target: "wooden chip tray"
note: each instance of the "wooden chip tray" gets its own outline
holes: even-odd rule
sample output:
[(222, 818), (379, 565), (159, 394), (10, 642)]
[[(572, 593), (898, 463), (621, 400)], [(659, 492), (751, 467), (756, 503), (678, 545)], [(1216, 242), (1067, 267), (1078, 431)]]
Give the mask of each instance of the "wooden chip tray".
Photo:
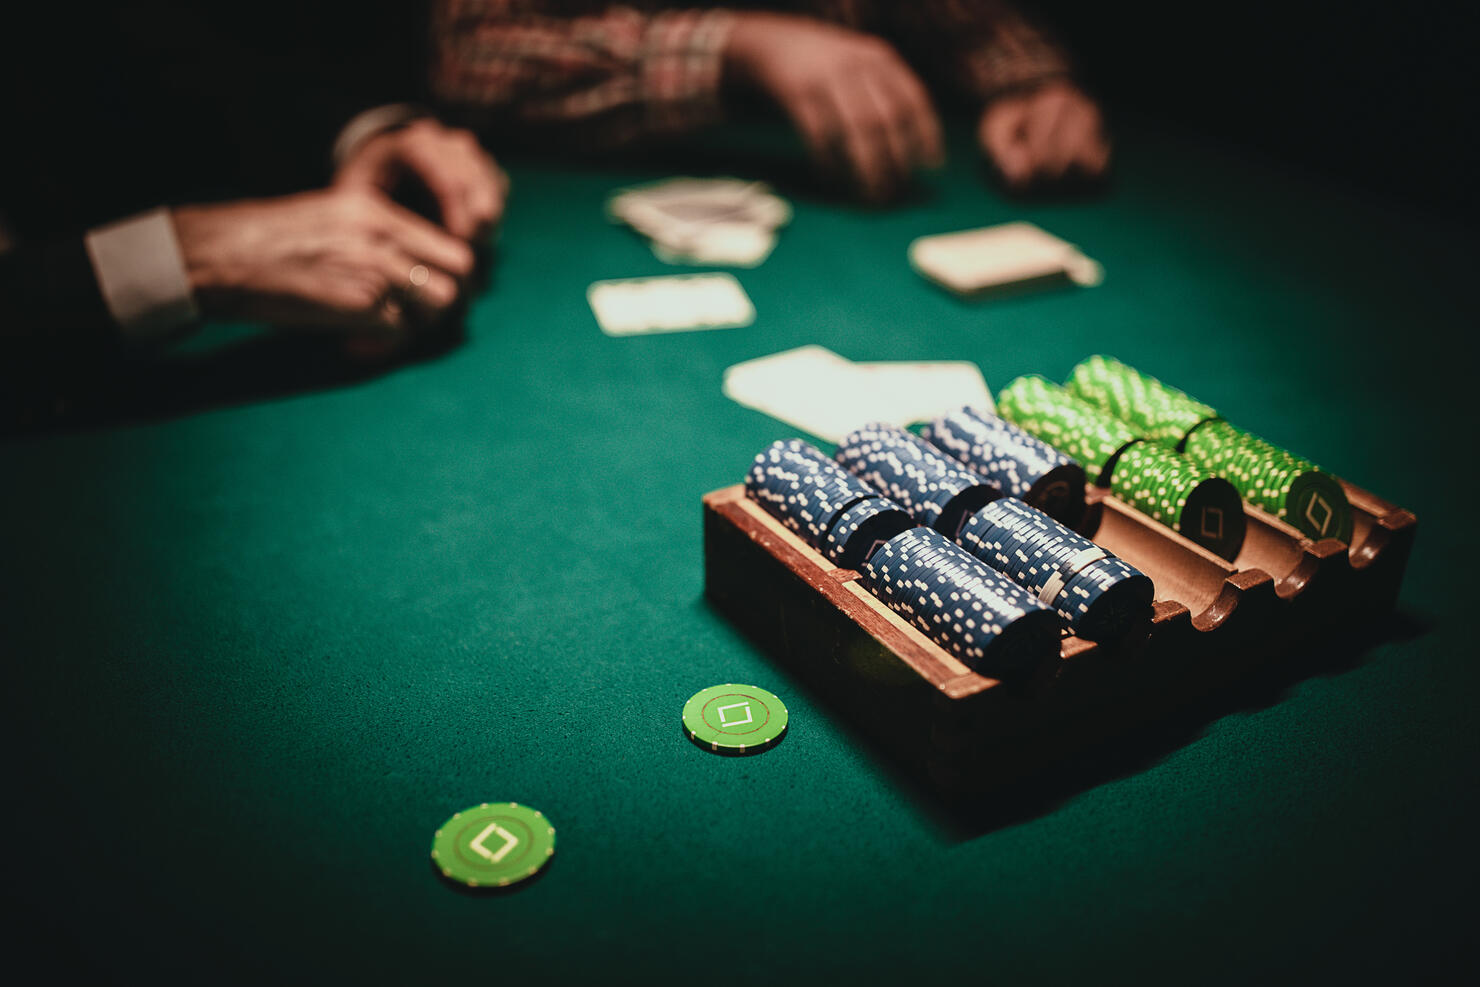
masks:
[(1339, 632), (1368, 632), (1393, 606), (1414, 539), (1416, 517), (1346, 483), (1355, 520), (1352, 545), (1331, 539), (1313, 542), (1292, 527), (1246, 503), (1247, 533), (1242, 550), (1231, 564), (1122, 503), (1103, 489), (1091, 487), (1083, 534), (1152, 577), (1157, 591), (1150, 623), (1111, 646), (1066, 635), (1058, 657), (1011, 684), (975, 672), (897, 615), (860, 585), (858, 572), (838, 568), (744, 495), (743, 484), (717, 490), (703, 497), (706, 595), (715, 607), (898, 759), (939, 789), (961, 792), (983, 791), (1007, 784), (1236, 682), (1269, 663), (1289, 659), (1301, 649), (1325, 647)]

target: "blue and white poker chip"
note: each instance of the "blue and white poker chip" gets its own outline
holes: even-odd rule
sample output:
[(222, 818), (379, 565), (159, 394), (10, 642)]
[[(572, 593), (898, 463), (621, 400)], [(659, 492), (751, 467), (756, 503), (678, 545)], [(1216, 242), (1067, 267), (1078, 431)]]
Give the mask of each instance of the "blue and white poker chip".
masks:
[(828, 558), (841, 568), (858, 569), (880, 546), (899, 533), (916, 526), (917, 522), (893, 500), (881, 495), (856, 503), (842, 512), (834, 522), (825, 539), (824, 550)]
[(1062, 622), (1059, 616), (1018, 585), (976, 559), (933, 529), (916, 527), (899, 534), (878, 548), (861, 568), (865, 587), (924, 633), (980, 673), (1006, 678), (1058, 654)]
[(896, 501), (917, 520), (955, 538), (965, 517), (1001, 495), (1000, 490), (905, 429), (886, 424), (872, 424), (853, 431), (839, 445), (836, 458), (844, 467)]
[(1005, 496), (1016, 497), (1067, 525), (1077, 525), (1085, 510), (1085, 474), (1083, 468), (1071, 458), (1031, 434), (999, 417), (967, 407), (939, 417), (924, 430), (922, 437), (1001, 490)]
[(963, 526), (959, 543), (974, 557), (1013, 579), (1046, 605), (1053, 607), (1077, 635), (1094, 640), (1114, 640), (1148, 618), (1155, 588), (1148, 577), (1088, 539), (1068, 529), (1045, 514), (1015, 498), (1001, 498), (974, 514)]
[(833, 523), (842, 512), (857, 502), (880, 496), (877, 492), (814, 447), (798, 439), (776, 441), (755, 457), (745, 481), (747, 494), (775, 517), (815, 548), (821, 548)]

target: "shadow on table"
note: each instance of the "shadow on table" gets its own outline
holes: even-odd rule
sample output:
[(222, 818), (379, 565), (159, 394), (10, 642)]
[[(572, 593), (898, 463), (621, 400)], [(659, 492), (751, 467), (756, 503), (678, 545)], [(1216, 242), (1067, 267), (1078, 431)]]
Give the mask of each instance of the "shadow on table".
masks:
[(1297, 684), (1310, 678), (1336, 676), (1360, 667), (1377, 645), (1414, 640), (1430, 632), (1433, 621), (1413, 614), (1396, 612), (1386, 615), (1376, 627), (1337, 637), (1288, 654), (1228, 688), (1193, 700), (1158, 721), (1134, 726), (1119, 736), (1075, 755), (1038, 774), (1003, 789), (960, 799), (947, 799), (906, 779), (950, 840), (962, 841), (1046, 815), (1083, 792), (1155, 767), (1168, 757), (1202, 737), (1210, 725), (1227, 715), (1257, 711), (1279, 705)]
[[(1211, 723), (1230, 714), (1268, 708), (1284, 700), (1293, 686), (1310, 677), (1338, 675), (1361, 666), (1375, 645), (1419, 639), (1432, 629), (1432, 619), (1411, 613), (1393, 612), (1374, 626), (1295, 650), (1227, 688), (1199, 698), (1154, 721), (1132, 726), (1115, 736), (1082, 749), (1025, 778), (1000, 787), (966, 795), (944, 792), (931, 781), (919, 757), (906, 757), (861, 727), (860, 720), (829, 685), (824, 667), (818, 675), (797, 674), (796, 665), (776, 665), (861, 748), (868, 750), (874, 762), (899, 792), (933, 820), (947, 841), (960, 842), (1048, 815), (1073, 798), (1096, 787), (1143, 772), (1200, 738)], [(700, 602), (718, 621), (726, 618), (706, 600)]]
[(356, 385), (410, 366), (444, 357), (465, 343), (468, 304), (493, 284), (492, 256), (482, 256), (466, 299), (436, 325), (415, 332), (394, 353), (368, 358), (349, 355), (341, 335), (321, 330), (273, 330), (244, 327), (249, 331), (203, 347), (194, 344), (140, 353), (113, 351), (90, 353), (46, 351), (12, 355), (0, 384), (0, 436), (79, 430), (133, 422), (175, 419), (204, 411)]

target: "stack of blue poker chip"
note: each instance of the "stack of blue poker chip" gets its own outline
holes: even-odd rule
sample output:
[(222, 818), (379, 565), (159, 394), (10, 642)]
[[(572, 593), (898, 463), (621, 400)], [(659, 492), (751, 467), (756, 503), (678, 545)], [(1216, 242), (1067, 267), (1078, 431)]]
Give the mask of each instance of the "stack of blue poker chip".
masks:
[(1011, 580), (974, 558), (933, 529), (916, 527), (899, 534), (877, 549), (862, 568), (862, 583), (880, 600), (976, 671), (998, 677), (1008, 677), (1039, 662), (1058, 656), (1062, 623), (1060, 617)]
[(917, 523), (903, 508), (840, 467), (836, 462), (805, 442), (794, 439), (774, 442), (756, 457), (746, 477), (747, 494), (810, 545), (824, 552), (833, 563), (845, 568), (858, 568), (878, 545)]
[(1016, 497), (1067, 525), (1077, 525), (1085, 511), (1085, 472), (1077, 462), (1036, 437), (995, 415), (980, 412), (968, 407), (939, 417), (922, 432), (922, 437), (1000, 489), (1005, 496)]
[(882, 544), (902, 532), (916, 526), (917, 522), (895, 502), (884, 496), (877, 496), (856, 503), (842, 512), (833, 523), (824, 543), (824, 551), (830, 560), (842, 568), (859, 569)]
[(1001, 498), (974, 514), (961, 529), (960, 543), (973, 556), (1006, 575), (1032, 593), (1041, 602), (1054, 608), (1078, 636), (1097, 641), (1117, 640), (1149, 617), (1155, 589), (1150, 579), (1130, 565), (1016, 498)]
[(906, 430), (888, 424), (874, 424), (852, 431), (839, 445), (836, 456), (845, 467), (896, 501), (921, 523), (931, 526), (953, 538), (968, 515), (1001, 495), (998, 489)]
[(879, 497), (879, 493), (840, 467), (822, 452), (800, 440), (777, 440), (756, 456), (745, 480), (747, 494), (775, 517), (815, 548), (821, 548), (834, 521), (845, 509), (863, 500)]

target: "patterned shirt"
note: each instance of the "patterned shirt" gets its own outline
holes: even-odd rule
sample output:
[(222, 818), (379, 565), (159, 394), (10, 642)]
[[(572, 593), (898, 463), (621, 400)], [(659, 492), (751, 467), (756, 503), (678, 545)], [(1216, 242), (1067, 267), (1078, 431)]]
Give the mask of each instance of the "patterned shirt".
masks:
[[(579, 0), (435, 0), (432, 29), (432, 83), (435, 94), (448, 105), (472, 110), (485, 128), (515, 127), (578, 135), (583, 144), (624, 144), (642, 136), (690, 130), (719, 119), (723, 53), (735, 15), (721, 8), (685, 8), (652, 0), (629, 0), (620, 6)], [(1069, 73), (1064, 55), (1049, 39), (1000, 0), (795, 0), (766, 7), (806, 15), (886, 37), (938, 83), (979, 102)]]

